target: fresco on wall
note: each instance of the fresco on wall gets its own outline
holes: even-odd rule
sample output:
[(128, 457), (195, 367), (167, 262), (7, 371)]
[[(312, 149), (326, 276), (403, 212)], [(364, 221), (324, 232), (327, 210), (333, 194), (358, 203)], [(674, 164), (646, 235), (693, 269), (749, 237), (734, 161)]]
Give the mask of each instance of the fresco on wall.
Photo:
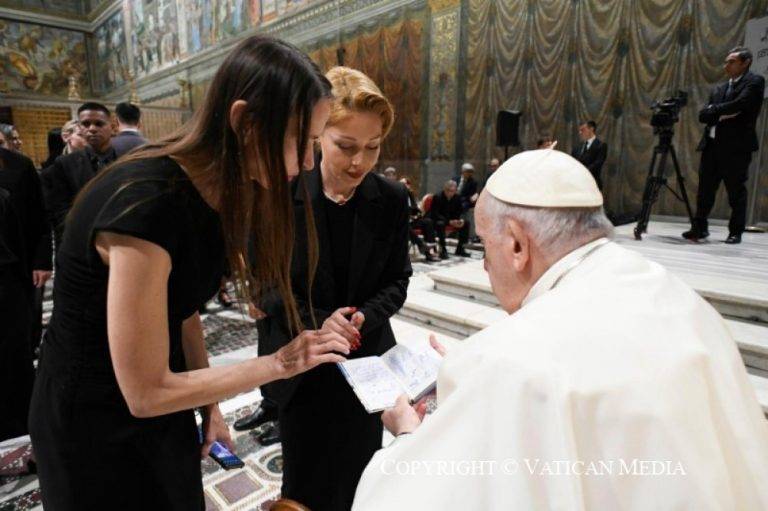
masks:
[(96, 29), (93, 40), (94, 66), (94, 72), (93, 81), (94, 89), (102, 92), (121, 86), (129, 80), (129, 70), (123, 13), (119, 10), (115, 15)]
[(184, 44), (185, 49), (182, 54), (193, 54), (206, 49), (218, 42), (234, 36), (249, 28), (252, 22), (249, 2), (245, 0), (179, 0), (180, 10), (180, 22), (186, 27), (186, 40)]
[(141, 77), (169, 66), (179, 61), (179, 53), (178, 22), (176, 0), (125, 0), (125, 10), (131, 21), (133, 63), (136, 77)]
[(87, 14), (87, 7), (84, 0), (0, 0), (0, 6), (21, 9), (29, 9), (43, 11), (48, 14)]
[(0, 19), (0, 88), (23, 92), (33, 92), (52, 95), (67, 96), (69, 76), (78, 76), (82, 92), (88, 89), (86, 46), (85, 37), (83, 33), (31, 24), (16, 22)]

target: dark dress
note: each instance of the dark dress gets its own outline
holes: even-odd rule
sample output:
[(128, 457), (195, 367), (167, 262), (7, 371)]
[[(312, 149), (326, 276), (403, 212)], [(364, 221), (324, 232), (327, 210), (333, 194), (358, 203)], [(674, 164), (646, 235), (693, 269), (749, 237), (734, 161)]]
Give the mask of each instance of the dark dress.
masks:
[(6, 389), (0, 408), (0, 441), (28, 433), (26, 421), (34, 376), (32, 361), (32, 347), (36, 345), (35, 333), (34, 299), (35, 291), (32, 281), (32, 270), (51, 270), (51, 253), (50, 230), (46, 224), (39, 179), (31, 159), (0, 147), (0, 187), (3, 197), (0, 209), (0, 388)]
[(193, 409), (152, 418), (133, 418), (118, 386), (109, 353), (106, 325), (106, 300), (108, 272), (92, 244), (96, 231), (107, 231), (129, 235), (156, 243), (170, 254), (172, 268), (168, 283), (169, 366), (174, 373), (186, 370), (181, 340), (182, 321), (195, 313), (217, 291), (223, 267), (224, 250), (219, 217), (203, 200), (182, 169), (169, 158), (135, 161), (120, 165), (101, 178), (77, 205), (67, 225), (63, 242), (57, 257), (54, 311), (43, 347), (30, 413), (30, 429), (37, 462), (45, 511), (103, 508), (119, 504), (122, 509), (192, 510), (204, 508), (200, 466), (200, 447)]
[[(318, 326), (339, 307), (356, 306), (365, 316), (360, 349), (350, 354), (352, 358), (382, 354), (396, 343), (389, 320), (404, 303), (409, 279), (412, 272), (408, 254), (408, 209), (406, 188), (371, 172), (359, 185), (353, 199), (343, 206), (338, 206), (324, 197), (319, 169), (303, 174), (294, 184), (294, 205), (296, 232), (291, 274), (294, 291), (305, 325), (311, 326), (306, 285), (308, 273), (304, 193), (305, 185), (311, 201), (319, 244), (319, 259), (312, 292), (312, 302)], [(373, 455), (382, 445), (382, 425), (379, 414), (368, 414), (335, 364), (324, 364), (296, 377), (277, 381), (261, 387), (265, 397), (279, 404), (279, 422), (283, 453), (283, 496), (300, 502), (314, 511), (350, 510), (360, 476)], [(287, 330), (283, 302), (273, 294), (263, 301), (262, 308), (268, 317), (258, 322), (260, 355), (272, 353), (290, 341), (294, 336)]]

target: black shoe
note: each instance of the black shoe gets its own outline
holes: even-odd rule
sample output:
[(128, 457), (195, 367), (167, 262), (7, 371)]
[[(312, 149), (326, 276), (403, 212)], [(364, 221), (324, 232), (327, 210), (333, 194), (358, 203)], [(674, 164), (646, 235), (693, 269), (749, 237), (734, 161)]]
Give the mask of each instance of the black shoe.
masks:
[(447, 251), (444, 247), (440, 252), (439, 257), (441, 260), (445, 260), (449, 258), (449, 256)]
[(440, 261), (440, 257), (439, 257), (433, 253), (429, 252), (425, 255), (425, 262), (429, 263), (436, 262)]
[(233, 427), (236, 431), (244, 431), (253, 429), (263, 424), (277, 419), (276, 414), (271, 407), (267, 407), (259, 406), (253, 413), (234, 422)]
[(741, 234), (730, 234), (727, 238), (724, 242), (724, 243), (729, 244), (740, 244), (741, 242), (741, 238), (742, 238)]
[(463, 247), (459, 247), (455, 252), (455, 255), (466, 258), (471, 257), (471, 254), (464, 249)]
[(702, 230), (693, 228), (688, 231), (682, 233), (682, 237), (689, 240), (694, 241), (702, 240), (708, 237), (710, 233), (706, 230)]
[(272, 445), (281, 441), (279, 427), (276, 422), (269, 425), (258, 437), (259, 443), (263, 446), (267, 446)]

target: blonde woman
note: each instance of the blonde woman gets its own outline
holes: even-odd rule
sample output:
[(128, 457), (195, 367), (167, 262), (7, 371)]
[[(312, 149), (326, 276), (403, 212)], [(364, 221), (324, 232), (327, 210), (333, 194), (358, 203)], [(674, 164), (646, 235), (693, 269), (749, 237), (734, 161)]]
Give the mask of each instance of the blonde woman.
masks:
[(62, 154), (69, 154), (77, 150), (83, 149), (87, 144), (85, 138), (81, 135), (79, 123), (75, 120), (69, 120), (62, 128), (61, 137), (65, 144), (65, 147)]
[[(395, 119), (392, 106), (372, 80), (361, 72), (337, 66), (327, 73), (334, 96), (329, 120), (319, 142), (321, 157), (313, 169), (294, 185), (294, 206), (297, 223), (295, 256), (292, 267), (292, 281), (304, 318), (339, 334), (352, 343), (352, 358), (382, 354), (396, 344), (389, 319), (404, 303), (411, 270), (408, 254), (408, 222), (407, 191), (402, 185), (371, 172), (378, 160), (381, 146)], [(361, 472), (382, 442), (382, 425), (379, 414), (368, 414), (336, 365), (314, 368), (301, 376), (268, 385), (262, 389), (266, 398), (278, 404), (284, 464), (283, 496), (300, 502), (314, 510), (349, 510)], [(263, 312), (268, 316), (258, 323), (260, 353), (267, 354), (279, 349), (290, 340), (280, 298), (263, 301)], [(305, 284), (311, 266), (303, 255), (306, 242), (304, 219), (304, 188), (310, 197), (319, 244), (319, 261), (311, 295)]]

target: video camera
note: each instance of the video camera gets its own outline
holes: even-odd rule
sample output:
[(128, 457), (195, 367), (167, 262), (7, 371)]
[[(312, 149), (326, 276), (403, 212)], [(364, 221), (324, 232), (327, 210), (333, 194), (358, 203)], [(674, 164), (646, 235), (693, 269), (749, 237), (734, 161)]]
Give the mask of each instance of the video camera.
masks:
[(684, 91), (678, 90), (673, 97), (654, 102), (651, 107), (653, 111), (650, 124), (654, 129), (655, 134), (662, 129), (672, 127), (675, 123), (679, 121), (679, 113), (681, 108), (687, 104), (688, 93)]

